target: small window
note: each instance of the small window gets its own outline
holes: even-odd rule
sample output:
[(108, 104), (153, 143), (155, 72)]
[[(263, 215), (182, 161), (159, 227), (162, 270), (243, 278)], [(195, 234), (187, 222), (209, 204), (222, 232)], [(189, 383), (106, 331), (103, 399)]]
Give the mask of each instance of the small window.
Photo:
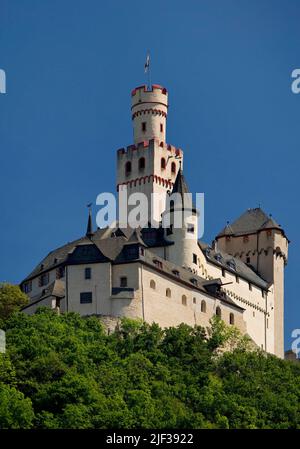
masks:
[(234, 325), (234, 314), (232, 313), (230, 313), (229, 319), (230, 325)]
[(146, 132), (146, 122), (142, 122), (142, 131), (145, 132)]
[(161, 122), (160, 127), (160, 131), (162, 134), (163, 130), (163, 125)]
[(61, 266), (57, 268), (56, 271), (56, 279), (60, 279), (64, 277), (65, 275), (65, 267)]
[(183, 295), (182, 298), (182, 305), (186, 306), (187, 304), (187, 299), (185, 295)]
[(217, 315), (220, 319), (221, 317), (221, 308), (218, 306), (216, 309), (216, 317)]
[(83, 292), (81, 293), (80, 294), (80, 302), (81, 304), (85, 304), (92, 303), (92, 292)]
[(206, 313), (206, 304), (205, 300), (202, 300), (201, 303), (201, 311), (202, 313)]
[(32, 291), (32, 281), (30, 281), (26, 282), (23, 286), (23, 291), (24, 293), (28, 293)]
[(166, 232), (167, 236), (170, 235), (174, 234), (173, 233), (173, 226), (174, 225), (170, 224), (170, 227), (166, 229)]
[(175, 270), (172, 271), (172, 272), (175, 276), (179, 277), (180, 275), (179, 271)]
[(194, 252), (193, 254), (193, 263), (196, 264), (197, 264), (197, 256)]
[(196, 304), (196, 298), (194, 296), (193, 301), (193, 303)]
[(176, 166), (175, 162), (172, 162), (171, 166), (171, 170), (172, 174), (175, 174), (176, 172)]
[(156, 284), (154, 280), (151, 280), (150, 283), (150, 288), (154, 290), (156, 289)]
[(166, 162), (165, 158), (161, 158), (161, 169), (164, 170), (165, 170), (166, 166)]
[(224, 268), (222, 268), (222, 277), (226, 277), (226, 272)]
[(91, 268), (87, 267), (86, 269), (85, 267), (85, 279), (91, 279)]
[(246, 261), (247, 264), (250, 264), (250, 258), (251, 257), (247, 256)]
[(44, 286), (48, 284), (49, 282), (49, 273), (45, 273), (41, 275), (39, 279), (39, 284), (40, 286)]
[(130, 174), (132, 169), (131, 163), (129, 160), (127, 163), (126, 161), (125, 168), (125, 174), (128, 175)]
[(239, 283), (239, 276), (236, 275), (235, 279), (236, 277), (236, 283)]
[(166, 290), (166, 297), (171, 298), (171, 291), (168, 287)]
[(187, 232), (190, 233), (194, 233), (195, 229), (193, 224), (187, 224)]
[(139, 170), (144, 170), (145, 168), (145, 158), (143, 157), (139, 159)]
[(252, 284), (250, 282), (248, 283), (249, 289), (251, 292), (252, 290)]
[(156, 259), (153, 259), (153, 263), (160, 269), (163, 269), (163, 265), (162, 262)]
[(191, 278), (190, 281), (193, 285), (197, 286), (198, 284), (198, 283), (197, 279), (193, 278)]
[(127, 285), (127, 277), (124, 277), (124, 276), (120, 278), (120, 287), (127, 287), (128, 283)]
[(253, 311), (253, 317), (255, 317), (255, 311)]

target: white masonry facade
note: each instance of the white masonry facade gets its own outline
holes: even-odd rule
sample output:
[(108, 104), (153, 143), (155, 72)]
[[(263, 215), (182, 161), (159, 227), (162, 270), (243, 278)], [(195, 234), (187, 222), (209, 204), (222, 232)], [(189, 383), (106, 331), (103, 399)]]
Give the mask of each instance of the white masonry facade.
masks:
[[(174, 326), (182, 323), (207, 327), (212, 316), (218, 315), (229, 325), (234, 325), (252, 338), (258, 347), (279, 357), (284, 357), (284, 269), (287, 262), (289, 242), (284, 231), (276, 221), (259, 208), (249, 209), (231, 224), (227, 224), (210, 245), (198, 240), (198, 212), (192, 204), (188, 205), (189, 215), (180, 228), (173, 227), (177, 205), (168, 207), (167, 195), (188, 193), (188, 187), (183, 174), (183, 151), (165, 142), (168, 108), (168, 90), (160, 85), (152, 85), (149, 89), (144, 85), (134, 89), (131, 94), (132, 101), (131, 110), (133, 126), (133, 145), (117, 150), (117, 191), (129, 194), (140, 192), (146, 195), (151, 206), (151, 195), (159, 192), (162, 196), (162, 201), (155, 203), (149, 211), (158, 226), (148, 225), (140, 229), (125, 228), (119, 225), (93, 231), (90, 213), (86, 234), (82, 237), (50, 252), (21, 283), (21, 288), (29, 295), (29, 304), (24, 308), (24, 312), (33, 314), (39, 306), (48, 306), (61, 312), (74, 311), (84, 316), (97, 315), (113, 328), (121, 317), (140, 318), (150, 323), (155, 322), (163, 327)], [(166, 215), (170, 218), (170, 225), (164, 229), (162, 221)]]

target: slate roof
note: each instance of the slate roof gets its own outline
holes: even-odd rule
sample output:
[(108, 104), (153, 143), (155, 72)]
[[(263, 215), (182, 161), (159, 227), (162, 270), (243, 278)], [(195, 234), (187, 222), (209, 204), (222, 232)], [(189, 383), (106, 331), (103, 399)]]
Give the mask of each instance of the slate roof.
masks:
[[(146, 247), (157, 247), (170, 245), (174, 243), (165, 240), (164, 233), (162, 228), (147, 228), (135, 230), (129, 228), (120, 230), (117, 225), (115, 228), (111, 228), (99, 229), (88, 236), (87, 235), (68, 243), (50, 252), (34, 269), (22, 282), (29, 280), (49, 270), (68, 263), (72, 264), (79, 263), (89, 263), (111, 261), (115, 261), (122, 251), (125, 244), (129, 244), (137, 243)], [(79, 248), (92, 246), (96, 249), (91, 248), (88, 254), (83, 255)]]
[[(181, 204), (182, 207), (187, 209), (191, 208), (194, 210), (196, 210), (194, 205), (192, 201), (192, 197), (181, 168), (180, 168), (177, 174), (173, 187), (171, 194), (180, 194), (182, 203)], [(176, 202), (175, 200), (174, 208), (176, 209)], [(171, 206), (171, 212), (173, 208)], [(189, 196), (186, 195), (189, 194)]]
[(199, 240), (198, 244), (206, 258), (206, 260), (221, 268), (223, 268), (232, 273), (246, 280), (263, 289), (268, 290), (269, 284), (262, 278), (257, 274), (246, 264), (241, 260), (230, 255), (218, 249), (216, 250), (212, 248), (208, 245), (200, 241)]
[(279, 229), (284, 235), (284, 232), (280, 225), (270, 216), (265, 213), (260, 207), (252, 209), (249, 209), (245, 212), (236, 220), (232, 223), (225, 226), (217, 236), (216, 238), (231, 235), (235, 236), (246, 235), (265, 229)]

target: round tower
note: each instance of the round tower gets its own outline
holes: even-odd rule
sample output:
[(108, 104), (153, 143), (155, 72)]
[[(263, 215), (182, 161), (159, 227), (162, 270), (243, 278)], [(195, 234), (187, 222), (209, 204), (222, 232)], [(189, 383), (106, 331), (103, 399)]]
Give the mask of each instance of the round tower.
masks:
[(163, 142), (166, 142), (166, 122), (168, 107), (168, 94), (167, 89), (159, 85), (153, 84), (151, 90), (147, 90), (146, 85), (141, 86), (134, 89), (131, 94), (132, 100), (132, 114), (134, 137), (134, 144), (153, 139), (157, 139)]
[(174, 245), (169, 246), (167, 259), (177, 265), (190, 269), (196, 273), (197, 272), (198, 252), (198, 212), (193, 204), (192, 197), (184, 178), (181, 168), (180, 168), (171, 194), (168, 197), (167, 206), (164, 213), (162, 222), (165, 232), (167, 240), (174, 242)]

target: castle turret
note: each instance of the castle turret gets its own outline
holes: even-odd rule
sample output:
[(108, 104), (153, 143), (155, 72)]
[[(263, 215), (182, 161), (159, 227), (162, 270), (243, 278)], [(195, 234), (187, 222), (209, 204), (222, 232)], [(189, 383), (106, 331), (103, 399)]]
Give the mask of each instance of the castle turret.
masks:
[(166, 142), (166, 123), (168, 108), (168, 93), (165, 87), (153, 84), (151, 90), (147, 90), (145, 85), (136, 88), (131, 92), (132, 102), (132, 114), (134, 137), (134, 144), (147, 140), (156, 139), (163, 142)]
[(274, 312), (274, 351), (276, 355), (283, 358), (284, 354), (284, 268), (287, 262), (288, 252), (288, 240), (283, 229), (272, 217), (267, 215), (260, 207), (253, 209), (249, 209), (231, 224), (228, 223), (226, 227), (217, 235), (216, 239), (220, 249), (234, 256), (239, 258), (249, 266), (265, 280), (270, 284), (270, 289), (273, 289), (274, 304), (267, 304), (267, 309)]
[[(127, 196), (136, 193), (144, 193), (147, 198), (149, 207), (148, 212), (149, 221), (153, 220), (157, 222), (161, 221), (161, 215), (165, 208), (167, 192), (171, 190), (179, 168), (179, 161), (183, 162), (183, 154), (181, 150), (173, 146), (166, 143), (166, 122), (168, 107), (168, 95), (167, 91), (164, 87), (153, 84), (151, 90), (147, 90), (146, 86), (141, 86), (134, 89), (131, 94), (132, 102), (131, 112), (132, 116), (134, 140), (134, 144), (127, 147), (119, 149), (117, 153), (117, 190), (120, 192), (126, 190)], [(160, 198), (154, 198), (151, 194), (160, 194)]]
[(198, 213), (192, 202), (192, 196), (189, 190), (182, 171), (180, 167), (172, 191), (168, 199), (168, 206), (166, 210), (163, 214), (163, 224), (167, 239), (174, 242), (174, 245), (168, 247), (168, 260), (176, 264), (197, 272), (198, 237)]

